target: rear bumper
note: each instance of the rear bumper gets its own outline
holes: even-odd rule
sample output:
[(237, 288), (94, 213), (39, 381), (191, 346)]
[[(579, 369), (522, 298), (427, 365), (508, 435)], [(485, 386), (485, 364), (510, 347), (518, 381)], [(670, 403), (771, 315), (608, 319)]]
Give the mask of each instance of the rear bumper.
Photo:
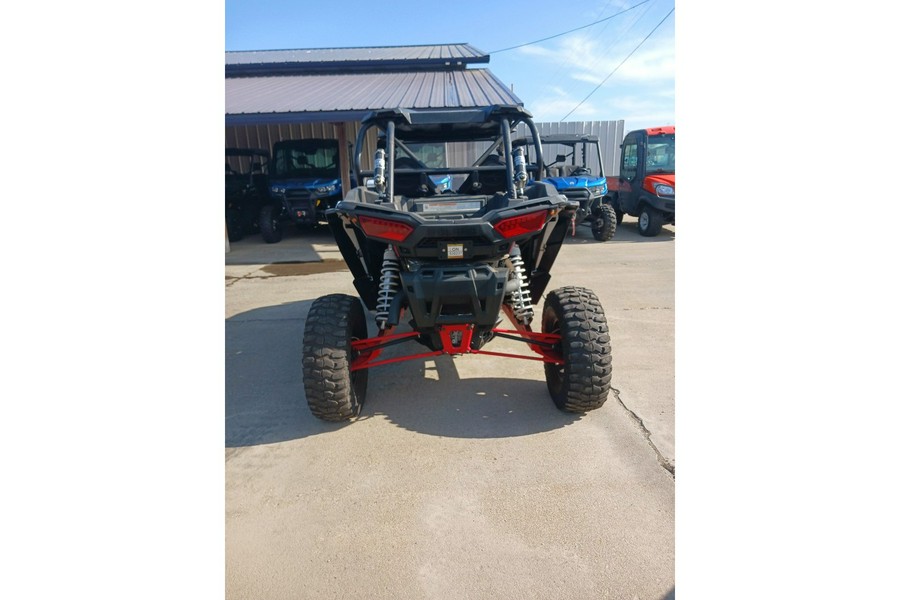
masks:
[[(561, 196), (553, 195), (514, 203), (494, 209), (489, 205), (469, 217), (431, 218), (373, 203), (344, 200), (325, 215), (342, 255), (354, 277), (354, 284), (367, 308), (374, 311), (378, 303), (379, 279), (382, 271), (384, 250), (389, 246), (395, 250), (399, 259), (413, 261), (421, 265), (408, 270), (419, 278), (402, 282), (402, 293), (433, 301), (429, 294), (456, 298), (441, 300), (442, 304), (469, 305), (471, 310), (459, 312), (474, 316), (474, 321), (486, 325), (495, 318), (494, 299), (485, 304), (484, 299), (495, 296), (502, 302), (503, 290), (488, 288), (499, 285), (499, 281), (475, 264), (496, 261), (510, 252), (513, 242), (520, 247), (532, 297), (540, 298), (549, 282), (549, 271), (565, 238), (566, 228), (557, 225), (570, 219), (575, 206)], [(511, 217), (526, 217), (538, 213), (546, 213), (548, 221), (538, 230), (509, 233), (506, 238), (493, 226)], [(410, 231), (400, 241), (367, 235), (360, 222), (366, 218), (388, 220)], [(435, 314), (450, 315), (453, 311), (438, 313), (426, 306), (416, 309), (418, 319), (437, 323)], [(425, 278), (425, 268), (433, 268), (433, 273)], [(454, 286), (467, 289), (461, 292), (455, 290)], [(461, 322), (474, 322), (470, 316)], [(474, 306), (472, 298), (478, 299), (478, 305)]]
[(411, 290), (406, 299), (417, 329), (431, 329), (438, 325), (457, 324), (471, 324), (480, 329), (489, 329), (495, 327), (505, 292), (508, 270), (504, 268), (496, 268), (480, 263), (446, 265), (437, 263), (429, 265), (414, 272), (401, 272), (402, 290)]
[[(443, 260), (448, 258), (445, 242), (450, 241), (464, 245), (464, 253), (458, 257), (464, 260), (490, 260), (508, 253), (512, 242), (520, 243), (535, 236), (535, 232), (530, 232), (504, 237), (494, 228), (494, 224), (509, 217), (522, 216), (543, 211), (548, 213), (548, 217), (555, 216), (550, 211), (560, 212), (568, 207), (568, 202), (558, 197), (528, 201), (512, 206), (491, 210), (477, 217), (457, 219), (427, 219), (418, 214), (370, 204), (343, 201), (333, 210), (328, 211), (329, 215), (346, 215), (352, 218), (363, 216), (387, 219), (408, 225), (412, 230), (403, 241), (380, 240), (372, 238), (379, 242), (388, 243), (397, 249), (400, 257), (430, 260)], [(341, 227), (335, 222), (332, 229)]]

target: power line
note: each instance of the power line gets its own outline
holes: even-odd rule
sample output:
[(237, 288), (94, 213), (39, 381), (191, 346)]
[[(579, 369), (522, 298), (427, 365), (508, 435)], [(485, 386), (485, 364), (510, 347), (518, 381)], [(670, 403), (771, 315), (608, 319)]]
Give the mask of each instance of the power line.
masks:
[(580, 27), (534, 41), (502, 49), (489, 52), (488, 54), (495, 54), (522, 47), (535, 44), (568, 34), (579, 30), (584, 29), (608, 20), (625, 13), (651, 0), (644, 0), (620, 12)]
[(563, 121), (582, 105), (585, 102), (615, 73), (649, 38), (675, 10), (674, 6), (669, 12), (625, 58), (622, 62), (617, 65), (614, 70), (589, 93), (589, 94), (560, 120)]

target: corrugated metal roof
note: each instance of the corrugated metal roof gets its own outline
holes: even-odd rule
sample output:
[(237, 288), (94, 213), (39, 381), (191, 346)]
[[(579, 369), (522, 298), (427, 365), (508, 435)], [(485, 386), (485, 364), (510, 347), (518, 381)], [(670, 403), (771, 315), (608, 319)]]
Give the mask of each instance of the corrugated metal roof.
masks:
[(357, 73), (426, 70), (454, 70), (465, 69), (471, 63), (489, 63), (489, 56), (467, 44), (443, 45), (307, 49), (226, 52), (225, 78), (255, 76)]
[(276, 117), (283, 122), (299, 122), (321, 120), (357, 120), (372, 110), (391, 108), (433, 108), (490, 106), (497, 104), (523, 105), (522, 101), (487, 69), (466, 69), (468, 70), (306, 75), (235, 78), (226, 78), (226, 124), (268, 122)]
[(276, 63), (314, 63), (360, 61), (406, 61), (447, 59), (487, 59), (489, 56), (468, 44), (448, 44), (440, 45), (396, 46), (374, 47), (299, 49), (287, 50), (237, 51), (226, 52), (226, 65)]

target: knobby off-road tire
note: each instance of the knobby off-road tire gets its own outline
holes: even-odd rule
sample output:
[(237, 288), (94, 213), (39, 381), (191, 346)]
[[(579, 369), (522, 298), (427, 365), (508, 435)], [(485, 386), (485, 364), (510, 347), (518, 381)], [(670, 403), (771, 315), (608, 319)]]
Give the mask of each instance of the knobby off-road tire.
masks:
[(641, 209), (638, 220), (638, 229), (640, 234), (644, 236), (651, 237), (658, 235), (662, 229), (663, 223), (663, 215), (659, 210), (645, 205)]
[(597, 297), (591, 290), (578, 287), (565, 287), (550, 292), (545, 300), (542, 318), (542, 332), (547, 333), (557, 333), (562, 337), (559, 349), (564, 359), (564, 365), (545, 363), (545, 374), (549, 392), (556, 406), (563, 411), (581, 413), (601, 407), (608, 397), (612, 372), (611, 346), (607, 323), (603, 309)]
[(613, 194), (611, 198), (611, 205), (614, 210), (616, 218), (616, 224), (621, 225), (625, 213), (621, 209), (619, 203), (619, 199), (617, 194)]
[(304, 388), (309, 407), (313, 415), (320, 419), (328, 421), (346, 421), (358, 414), (365, 400), (368, 375), (368, 369), (351, 372), (350, 367), (353, 357), (351, 340), (368, 338), (365, 314), (360, 299), (344, 294), (333, 294), (316, 299), (310, 309), (305, 325), (302, 361)]
[(592, 233), (595, 240), (602, 242), (608, 241), (614, 237), (617, 226), (617, 218), (616, 213), (612, 206), (608, 204), (601, 204), (598, 215), (596, 215), (592, 224)]
[(266, 205), (261, 208), (259, 224), (261, 235), (266, 243), (276, 243), (282, 240), (283, 234), (282, 226), (280, 222), (278, 213), (273, 205)]

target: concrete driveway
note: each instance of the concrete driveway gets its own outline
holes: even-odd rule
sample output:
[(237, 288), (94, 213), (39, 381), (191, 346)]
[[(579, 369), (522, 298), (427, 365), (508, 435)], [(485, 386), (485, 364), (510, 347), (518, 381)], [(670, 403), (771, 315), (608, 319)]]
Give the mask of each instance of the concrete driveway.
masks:
[[(627, 216), (611, 242), (596, 243), (585, 226), (561, 249), (548, 290), (571, 284), (594, 289), (606, 311), (613, 345), (613, 392), (603, 408), (581, 416), (558, 412), (548, 396), (541, 363), (486, 356), (437, 357), (377, 367), (370, 372), (367, 402), (358, 420), (337, 426), (314, 419), (305, 404), (300, 365), (303, 326), (313, 299), (336, 291), (355, 295), (351, 280), (327, 231), (287, 235), (280, 244), (266, 245), (256, 236), (232, 244), (226, 259), (226, 587), (228, 599), (557, 598), (661, 599), (674, 597), (674, 226), (667, 226), (655, 239), (638, 236), (635, 220)], [(520, 343), (496, 338), (489, 350), (521, 352)], [(400, 345), (384, 357), (411, 351)], [(318, 261), (312, 264), (268, 264), (293, 261)]]

